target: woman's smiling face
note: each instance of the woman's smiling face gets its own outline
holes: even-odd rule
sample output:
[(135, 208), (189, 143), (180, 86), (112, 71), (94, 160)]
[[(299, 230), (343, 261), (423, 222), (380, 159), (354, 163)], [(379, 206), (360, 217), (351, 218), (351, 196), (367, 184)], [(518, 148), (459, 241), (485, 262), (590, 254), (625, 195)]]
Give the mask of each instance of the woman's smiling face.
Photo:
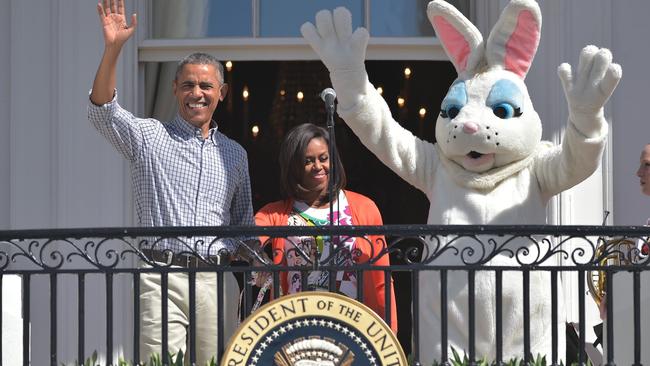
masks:
[(313, 138), (309, 143), (304, 154), (304, 169), (301, 183), (303, 187), (311, 191), (323, 193), (327, 190), (328, 176), (330, 165), (329, 152), (327, 142), (322, 138)]

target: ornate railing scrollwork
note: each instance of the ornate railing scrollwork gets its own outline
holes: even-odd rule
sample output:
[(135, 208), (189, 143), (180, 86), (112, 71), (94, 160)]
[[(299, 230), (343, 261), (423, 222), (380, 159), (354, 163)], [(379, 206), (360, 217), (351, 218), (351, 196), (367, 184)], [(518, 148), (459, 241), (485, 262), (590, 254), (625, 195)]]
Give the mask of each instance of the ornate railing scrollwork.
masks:
[[(373, 265), (379, 257), (387, 255), (404, 266), (450, 266), (479, 267), (487, 265), (543, 267), (564, 266), (577, 266), (589, 270), (602, 270), (605, 262), (615, 258), (622, 260), (616, 265), (639, 267), (648, 265), (648, 257), (642, 255), (636, 244), (640, 238), (650, 236), (650, 227), (554, 226), (401, 226), (368, 227), (229, 227), (147, 228), (28, 230), (0, 232), (0, 271), (18, 270), (25, 271), (51, 271), (82, 269), (106, 270), (120, 268), (142, 261), (154, 267), (167, 265), (152, 261), (143, 253), (143, 249), (169, 250), (179, 254), (194, 257), (207, 264), (213, 263), (211, 257), (215, 252), (229, 250), (239, 246), (262, 259), (259, 245), (263, 248), (270, 246), (273, 238), (289, 239), (294, 237), (333, 235), (344, 241), (356, 238), (357, 245), (367, 247), (364, 253), (357, 248), (344, 253), (342, 247), (334, 247), (327, 256), (319, 257), (316, 264), (311, 249), (299, 243), (294, 243), (288, 254), (277, 248), (266, 253), (270, 255), (299, 255), (309, 267), (335, 266), (333, 259), (340, 255), (358, 259), (358, 265)], [(264, 243), (252, 245), (249, 238), (264, 238)], [(370, 235), (388, 238), (386, 242), (381, 239), (371, 242)], [(619, 245), (610, 245), (613, 241), (630, 244), (624, 248)], [(275, 264), (263, 262), (272, 269)], [(221, 245), (228, 241), (229, 246)]]

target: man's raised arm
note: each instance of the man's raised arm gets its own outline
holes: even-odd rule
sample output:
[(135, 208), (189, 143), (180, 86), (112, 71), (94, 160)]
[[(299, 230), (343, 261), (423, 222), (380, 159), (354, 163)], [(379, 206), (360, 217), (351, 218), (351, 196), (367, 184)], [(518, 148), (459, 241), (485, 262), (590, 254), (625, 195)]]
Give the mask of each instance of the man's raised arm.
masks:
[(136, 13), (131, 15), (131, 26), (128, 26), (125, 16), (124, 4), (124, 0), (103, 0), (103, 4), (101, 2), (97, 4), (97, 8), (102, 26), (105, 46), (104, 53), (94, 80), (92, 91), (90, 98), (93, 103), (97, 105), (101, 105), (110, 102), (113, 98), (116, 85), (116, 70), (117, 60), (124, 44), (133, 34), (137, 25)]

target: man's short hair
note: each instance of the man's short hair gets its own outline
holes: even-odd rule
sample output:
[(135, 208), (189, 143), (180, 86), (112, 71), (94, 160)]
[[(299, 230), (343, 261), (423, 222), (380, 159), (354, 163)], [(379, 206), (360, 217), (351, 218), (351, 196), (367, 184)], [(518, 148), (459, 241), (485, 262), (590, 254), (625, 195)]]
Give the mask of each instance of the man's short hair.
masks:
[(218, 59), (211, 55), (206, 53), (197, 52), (189, 55), (180, 60), (177, 66), (175, 76), (175, 80), (177, 80), (182, 71), (184, 66), (188, 64), (197, 65), (213, 65), (216, 69), (218, 73), (218, 78), (220, 83), (224, 85), (224, 69), (222, 63)]

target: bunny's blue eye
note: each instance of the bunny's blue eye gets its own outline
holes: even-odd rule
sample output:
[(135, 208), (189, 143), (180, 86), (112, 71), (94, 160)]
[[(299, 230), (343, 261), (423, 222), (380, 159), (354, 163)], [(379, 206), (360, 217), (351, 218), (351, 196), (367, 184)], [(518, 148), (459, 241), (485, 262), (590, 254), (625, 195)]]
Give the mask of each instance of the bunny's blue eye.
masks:
[(512, 81), (505, 79), (501, 79), (496, 82), (491, 89), (486, 101), (487, 106), (492, 109), (494, 115), (502, 119), (509, 119), (514, 117), (518, 117), (522, 115), (522, 107), (524, 103), (524, 95), (520, 88)]
[(464, 81), (456, 81), (450, 88), (442, 103), (440, 114), (441, 118), (447, 118), (452, 119), (456, 117), (460, 112), (460, 111), (467, 102), (467, 95), (466, 86)]
[(449, 105), (444, 107), (441, 109), (440, 114), (443, 118), (446, 118), (453, 119), (459, 114), (461, 107), (456, 105)]
[(492, 106), (492, 110), (494, 115), (502, 119), (507, 119), (515, 117), (518, 117), (522, 115), (520, 108), (516, 108), (510, 104), (505, 102), (503, 102)]

